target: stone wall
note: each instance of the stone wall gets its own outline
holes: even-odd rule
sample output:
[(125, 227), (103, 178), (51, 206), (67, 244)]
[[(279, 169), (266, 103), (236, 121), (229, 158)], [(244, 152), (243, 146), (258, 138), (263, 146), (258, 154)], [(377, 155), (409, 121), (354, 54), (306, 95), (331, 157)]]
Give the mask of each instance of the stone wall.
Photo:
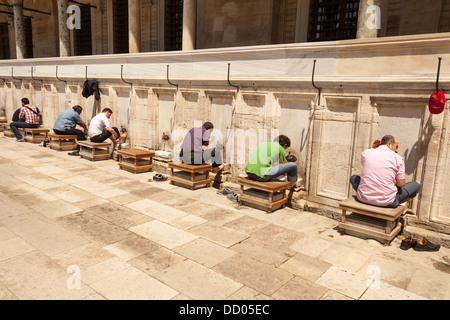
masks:
[[(249, 156), (259, 142), (270, 140), (280, 134), (287, 134), (292, 140), (291, 151), (297, 156), (300, 173), (305, 183), (305, 189), (295, 195), (294, 199), (302, 199), (324, 210), (336, 211), (338, 203), (353, 192), (348, 181), (350, 176), (361, 171), (361, 153), (386, 134), (392, 134), (400, 140), (400, 154), (405, 158), (408, 181), (418, 181), (424, 188), (410, 206), (414, 221), (447, 232), (450, 224), (450, 204), (445, 191), (450, 187), (449, 124), (448, 108), (441, 115), (430, 115), (427, 106), (428, 100), (435, 87), (438, 56), (443, 57), (440, 84), (445, 90), (450, 84), (450, 34), (428, 35), (321, 43), (200, 50), (193, 52), (158, 53), (71, 58), (18, 60), (13, 62), (15, 79), (9, 77), (12, 62), (0, 62), (0, 74), (6, 81), (0, 88), (0, 100), (9, 120), (23, 97), (27, 97), (44, 112), (44, 127), (51, 128), (60, 112), (79, 103), (84, 109), (82, 117), (88, 121), (105, 107), (113, 108), (112, 124), (128, 128), (132, 145), (168, 151), (176, 150), (186, 131), (196, 124), (211, 120), (217, 129), (215, 139), (225, 145), (225, 157), (232, 166), (232, 178), (236, 179), (243, 171)], [(92, 96), (86, 99), (81, 94), (85, 78), (85, 66), (90, 79), (96, 79), (100, 82), (101, 101), (96, 101)], [(315, 84), (322, 89), (320, 98), (311, 81), (314, 60), (316, 60)], [(35, 66), (35, 77), (43, 82), (31, 79), (29, 69)], [(59, 66), (59, 76), (63, 81), (55, 79), (55, 66)], [(168, 65), (170, 84), (166, 75)]]

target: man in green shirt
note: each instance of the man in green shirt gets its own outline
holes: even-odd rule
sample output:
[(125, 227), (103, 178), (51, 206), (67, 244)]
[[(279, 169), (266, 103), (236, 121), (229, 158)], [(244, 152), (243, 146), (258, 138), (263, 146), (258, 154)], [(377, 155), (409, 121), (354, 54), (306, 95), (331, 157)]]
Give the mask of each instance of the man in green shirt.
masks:
[(249, 179), (262, 182), (267, 182), (272, 181), (276, 178), (284, 174), (287, 174), (288, 180), (291, 184), (291, 187), (294, 187), (297, 181), (298, 173), (297, 163), (285, 163), (286, 153), (286, 149), (290, 147), (291, 143), (290, 139), (287, 136), (281, 135), (272, 142), (261, 143), (256, 150), (251, 154), (248, 165), (245, 170)]

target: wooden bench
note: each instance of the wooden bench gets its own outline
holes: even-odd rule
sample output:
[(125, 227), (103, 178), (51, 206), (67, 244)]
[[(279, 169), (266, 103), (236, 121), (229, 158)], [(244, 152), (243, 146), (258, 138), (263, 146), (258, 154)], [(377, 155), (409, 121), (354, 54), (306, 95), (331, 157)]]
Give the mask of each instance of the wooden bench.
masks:
[[(341, 202), (339, 206), (342, 211), (342, 215), (341, 222), (339, 226), (342, 233), (358, 236), (364, 238), (371, 238), (389, 245), (402, 229), (402, 224), (400, 220), (406, 212), (406, 206), (402, 205), (394, 209), (378, 207), (370, 205), (364, 204), (356, 200), (356, 196), (352, 196)], [(351, 212), (351, 214), (346, 213)]]
[(50, 131), (49, 129), (35, 128), (26, 128), (24, 129), (25, 133), (24, 138), (27, 142), (35, 143), (33, 144), (44, 142), (42, 141), (48, 140), (48, 135)]
[[(239, 203), (242, 205), (245, 201), (258, 207), (263, 207), (268, 213), (272, 213), (274, 210), (285, 207), (287, 202), (286, 191), (290, 186), (289, 182), (274, 181), (268, 182), (260, 182), (241, 177), (238, 180), (240, 187)], [(246, 186), (250, 189), (245, 190)]]
[(153, 170), (153, 158), (155, 155), (155, 151), (149, 151), (138, 149), (125, 149), (123, 150), (119, 150), (117, 151), (119, 158), (119, 167), (122, 169), (128, 169), (134, 171), (134, 175), (142, 171), (149, 171)]
[(0, 132), (3, 132), (4, 131), (4, 127), (7, 123), (7, 120), (3, 118), (0, 118)]
[(77, 135), (58, 135), (54, 133), (50, 133), (49, 135), (48, 133), (49, 143), (49, 147), (52, 149), (59, 151), (70, 151), (75, 150), (77, 149), (77, 145), (76, 141), (77, 139)]
[(212, 181), (209, 176), (209, 173), (212, 169), (212, 165), (186, 165), (188, 164), (170, 162), (168, 167), (172, 170), (169, 179), (172, 185), (176, 183), (186, 186), (190, 187), (191, 190), (195, 190), (196, 187), (201, 186), (205, 186), (209, 187), (211, 185)]
[(96, 143), (89, 141), (77, 141), (77, 143), (80, 147), (80, 156), (85, 159), (93, 161), (108, 160), (111, 156), (110, 147), (111, 149), (111, 143)]

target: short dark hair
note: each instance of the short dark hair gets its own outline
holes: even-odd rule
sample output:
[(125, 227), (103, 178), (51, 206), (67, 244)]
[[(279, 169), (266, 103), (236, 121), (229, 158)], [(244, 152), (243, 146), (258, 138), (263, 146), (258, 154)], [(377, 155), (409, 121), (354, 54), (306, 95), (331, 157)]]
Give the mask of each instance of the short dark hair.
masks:
[(112, 114), (113, 112), (110, 108), (106, 108), (104, 109), (103, 109), (102, 113), (109, 112)]
[(214, 129), (214, 125), (210, 122), (205, 122), (203, 125), (204, 128), (208, 130)]
[(288, 148), (291, 146), (291, 142), (290, 138), (284, 135), (281, 135), (275, 139), (274, 142), (278, 142), (281, 146), (285, 146)]
[(81, 106), (77, 105), (73, 107), (73, 111), (74, 109), (77, 113), (81, 113), (83, 110), (83, 108)]
[(387, 145), (390, 141), (390, 143), (395, 144), (395, 138), (391, 135), (388, 135), (384, 136), (381, 142), (381, 145)]
[(30, 104), (30, 102), (28, 98), (24, 98), (20, 101), (26, 105)]

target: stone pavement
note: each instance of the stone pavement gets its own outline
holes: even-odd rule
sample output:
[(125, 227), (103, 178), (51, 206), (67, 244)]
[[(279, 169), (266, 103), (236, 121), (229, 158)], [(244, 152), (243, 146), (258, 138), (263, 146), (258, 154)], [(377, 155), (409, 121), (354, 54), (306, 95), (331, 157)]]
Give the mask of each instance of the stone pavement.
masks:
[(116, 161), (92, 162), (28, 143), (16, 143), (14, 139), (0, 136), (0, 299), (63, 299), (137, 299), (160, 300), (182, 299), (203, 300), (242, 300), (271, 299), (279, 300), (360, 299), (450, 299), (450, 250), (446, 248), (434, 253), (399, 250), (400, 239), (395, 239), (391, 246), (384, 246), (377, 242), (339, 234), (336, 221), (311, 213), (286, 208), (269, 215), (260, 210), (239, 206), (212, 188), (192, 191), (163, 182), (147, 182), (155, 173), (134, 174), (119, 169)]

